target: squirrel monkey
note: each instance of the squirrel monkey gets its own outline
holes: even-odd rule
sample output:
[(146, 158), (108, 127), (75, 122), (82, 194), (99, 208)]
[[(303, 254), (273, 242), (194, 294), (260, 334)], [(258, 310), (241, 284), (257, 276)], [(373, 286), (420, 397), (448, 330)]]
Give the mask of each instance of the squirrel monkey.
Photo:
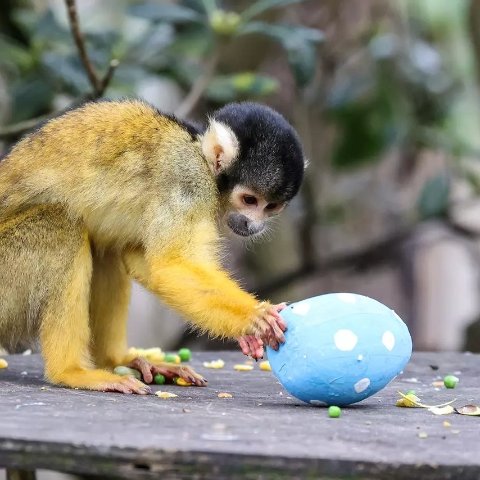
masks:
[(269, 217), (279, 213), (300, 188), (304, 169), (304, 156), (296, 133), (283, 117), (268, 107), (252, 103), (231, 104), (215, 112), (204, 130), (160, 112), (145, 103), (131, 100), (88, 103), (51, 120), (16, 144), (0, 163), (0, 344), (11, 351), (39, 337), (47, 379), (53, 383), (76, 388), (146, 394), (149, 387), (130, 377), (121, 377), (111, 373), (114, 366), (127, 363), (140, 370), (146, 382), (151, 383), (155, 373), (181, 377), (197, 386), (205, 385), (205, 380), (190, 368), (171, 364), (149, 365), (145, 360), (128, 358), (126, 342), (126, 322), (131, 279), (135, 279), (203, 331), (215, 336), (237, 338), (244, 353), (261, 358), (264, 342), (277, 349), (286, 327), (278, 313), (284, 306), (262, 302), (241, 289), (220, 266), (218, 221), (224, 221), (233, 232), (244, 237), (261, 234)]

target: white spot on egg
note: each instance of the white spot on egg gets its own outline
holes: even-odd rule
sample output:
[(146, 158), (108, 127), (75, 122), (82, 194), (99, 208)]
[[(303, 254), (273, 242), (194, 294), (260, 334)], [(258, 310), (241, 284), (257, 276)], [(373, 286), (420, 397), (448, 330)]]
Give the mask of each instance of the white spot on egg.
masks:
[(334, 341), (337, 348), (342, 351), (349, 351), (353, 350), (356, 345), (358, 341), (358, 338), (352, 330), (342, 329), (336, 332), (334, 336)]
[(310, 400), (310, 404), (316, 406), (326, 406), (328, 405), (324, 402), (320, 400)]
[(388, 331), (385, 331), (382, 337), (382, 342), (385, 347), (390, 351), (392, 351), (395, 345), (395, 338), (392, 332)]
[(338, 299), (343, 302), (348, 303), (352, 303), (350, 304), (356, 303), (357, 299), (355, 295), (348, 293), (338, 293), (337, 296)]
[(359, 361), (362, 361), (364, 357), (362, 354), (360, 354), (357, 356), (357, 360)]
[(368, 378), (364, 378), (355, 383), (354, 388), (357, 393), (360, 393), (366, 390), (370, 385), (370, 379)]
[(310, 310), (310, 306), (308, 303), (302, 302), (303, 303), (296, 304), (292, 306), (292, 310), (296, 315), (300, 315), (303, 316), (307, 315)]

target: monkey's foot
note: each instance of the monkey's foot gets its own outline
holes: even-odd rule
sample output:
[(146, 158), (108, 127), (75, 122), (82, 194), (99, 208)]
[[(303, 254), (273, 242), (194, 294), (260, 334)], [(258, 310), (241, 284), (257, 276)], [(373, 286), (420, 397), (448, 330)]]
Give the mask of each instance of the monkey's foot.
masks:
[(176, 377), (180, 377), (187, 382), (197, 386), (206, 386), (207, 380), (195, 372), (191, 367), (182, 365), (177, 365), (169, 363), (164, 363), (152, 364), (143, 358), (137, 357), (129, 363), (128, 367), (138, 370), (142, 374), (143, 380), (147, 383), (152, 383), (155, 375), (157, 374), (161, 374), (167, 378), (172, 379)]
[(82, 369), (75, 369), (63, 372), (59, 375), (52, 376), (51, 381), (55, 383), (72, 388), (84, 389), (109, 392), (117, 392), (130, 394), (133, 393), (142, 395), (150, 393), (151, 389), (146, 385), (133, 377), (116, 375), (105, 370), (96, 369), (92, 370)]

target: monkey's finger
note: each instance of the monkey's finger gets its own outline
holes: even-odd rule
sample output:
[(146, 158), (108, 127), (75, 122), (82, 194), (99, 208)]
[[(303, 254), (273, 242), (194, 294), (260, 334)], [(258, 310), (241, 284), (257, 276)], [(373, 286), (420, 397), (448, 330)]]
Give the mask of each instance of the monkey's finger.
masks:
[(278, 325), (276, 317), (275, 317), (271, 315), (267, 315), (266, 319), (270, 327), (271, 332), (273, 335), (276, 341), (283, 343), (285, 342), (285, 337), (282, 330)]
[(247, 341), (245, 337), (240, 337), (238, 340), (239, 345), (243, 354), (248, 356), (250, 353), (250, 349)]
[(180, 370), (179, 375), (179, 376), (188, 382), (193, 384), (197, 386), (204, 386), (208, 383), (206, 379), (189, 368), (187, 368)]
[(263, 341), (260, 339), (254, 336), (249, 336), (250, 351), (251, 356), (255, 359), (258, 359), (263, 357), (264, 350), (263, 347)]
[(282, 307), (279, 311), (278, 308), (281, 305), (277, 305), (267, 312), (276, 319), (277, 326), (278, 325), (282, 331), (286, 331), (287, 329), (287, 325), (284, 320), (279, 314), (278, 312), (282, 310), (283, 309)]
[(133, 392), (133, 393), (142, 394), (146, 394), (151, 392), (151, 390), (149, 386), (136, 379), (132, 377), (126, 377), (126, 381), (127, 385)]

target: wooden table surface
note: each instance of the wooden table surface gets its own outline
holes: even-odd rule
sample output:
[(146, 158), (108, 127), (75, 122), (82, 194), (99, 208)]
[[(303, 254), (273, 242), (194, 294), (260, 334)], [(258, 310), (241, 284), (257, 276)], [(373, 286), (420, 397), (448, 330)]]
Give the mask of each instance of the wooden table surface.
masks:
[[(470, 403), (480, 404), (480, 355), (454, 353), (417, 353), (401, 376), (382, 391), (358, 404), (344, 409), (340, 419), (329, 419), (325, 408), (308, 406), (290, 397), (270, 372), (260, 371), (257, 366), (250, 372), (233, 371), (233, 364), (244, 361), (242, 354), (229, 352), (194, 353), (192, 364), (209, 379), (209, 386), (205, 388), (166, 386), (160, 388), (176, 393), (179, 397), (166, 400), (152, 395), (141, 396), (82, 391), (52, 387), (43, 381), (41, 360), (38, 355), (6, 357), (10, 366), (0, 372), (0, 466), (28, 470), (43, 468), (67, 472), (97, 475), (101, 478), (145, 479), (150, 478), (175, 479), (308, 479), (312, 478), (399, 479), (447, 479), (478, 480), (480, 476), (480, 418), (457, 415), (437, 416), (423, 409), (396, 408), (397, 391), (415, 390), (425, 403), (439, 404), (457, 397), (459, 406)], [(431, 383), (438, 378), (454, 371), (461, 380), (455, 390), (435, 389)], [(219, 370), (204, 369), (202, 361), (224, 358), (226, 366)], [(217, 398), (219, 392), (232, 393), (233, 399)], [(451, 427), (443, 426), (444, 421), (451, 422)], [(438, 365), (436, 372), (429, 365)]]

